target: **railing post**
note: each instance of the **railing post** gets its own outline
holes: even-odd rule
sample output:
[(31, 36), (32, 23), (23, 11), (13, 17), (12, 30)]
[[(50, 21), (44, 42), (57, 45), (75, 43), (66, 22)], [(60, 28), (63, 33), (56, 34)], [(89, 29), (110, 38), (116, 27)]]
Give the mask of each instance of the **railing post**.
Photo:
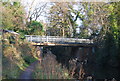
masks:
[(47, 43), (48, 41), (48, 35), (47, 37)]
[(30, 36), (30, 40), (32, 43), (32, 36)]

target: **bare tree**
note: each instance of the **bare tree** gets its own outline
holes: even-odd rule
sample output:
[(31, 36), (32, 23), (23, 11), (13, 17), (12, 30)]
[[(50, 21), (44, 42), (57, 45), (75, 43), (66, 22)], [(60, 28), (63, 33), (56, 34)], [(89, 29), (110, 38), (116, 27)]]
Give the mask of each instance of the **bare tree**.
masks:
[(45, 3), (41, 5), (41, 2), (40, 4), (39, 2), (40, 6), (35, 8), (34, 9), (30, 16), (30, 21), (34, 19), (36, 21), (42, 14), (42, 13), (46, 12), (44, 11), (47, 4), (48, 3)]
[[(33, 5), (35, 2), (35, 0), (33, 0), (28, 9), (28, 14), (26, 19), (27, 21), (30, 17), (31, 11), (33, 7)], [(27, 5), (28, 5), (28, 4), (27, 3)]]
[(26, 21), (30, 21), (29, 22), (33, 20), (37, 21), (39, 19), (37, 18), (41, 18), (40, 17), (44, 12), (45, 14), (45, 9), (47, 5), (47, 3), (41, 2), (36, 2), (36, 0), (32, 0), (31, 2), (27, 2), (25, 5), (26, 11), (27, 9), (27, 14)]

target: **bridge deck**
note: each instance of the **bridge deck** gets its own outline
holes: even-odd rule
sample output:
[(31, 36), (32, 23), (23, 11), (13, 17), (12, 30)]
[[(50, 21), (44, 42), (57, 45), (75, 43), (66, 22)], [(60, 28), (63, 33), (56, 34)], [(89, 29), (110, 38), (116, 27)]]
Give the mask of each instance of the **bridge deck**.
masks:
[(26, 39), (28, 42), (32, 42), (33, 45), (46, 46), (93, 46), (93, 40), (88, 39), (84, 39), (72, 38), (67, 38), (56, 36), (44, 36), (30, 35), (26, 35)]
[(77, 47), (75, 46), (82, 47), (93, 47), (95, 45), (93, 44), (66, 44), (54, 43), (33, 43), (32, 41), (32, 45), (37, 46), (64, 46), (75, 47), (73, 46)]

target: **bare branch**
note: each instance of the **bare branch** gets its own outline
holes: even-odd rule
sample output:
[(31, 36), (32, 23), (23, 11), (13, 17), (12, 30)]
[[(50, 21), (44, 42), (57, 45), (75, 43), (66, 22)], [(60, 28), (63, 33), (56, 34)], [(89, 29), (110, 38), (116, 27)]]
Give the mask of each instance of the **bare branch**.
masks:
[(33, 11), (30, 16), (30, 21), (34, 19), (36, 21), (41, 15), (44, 11), (45, 8), (47, 4), (46, 2), (45, 4), (39, 7), (36, 7)]
[(27, 21), (30, 17), (30, 15), (34, 2), (36, 1), (34, 0), (33, 0), (29, 8), (28, 15), (26, 19)]

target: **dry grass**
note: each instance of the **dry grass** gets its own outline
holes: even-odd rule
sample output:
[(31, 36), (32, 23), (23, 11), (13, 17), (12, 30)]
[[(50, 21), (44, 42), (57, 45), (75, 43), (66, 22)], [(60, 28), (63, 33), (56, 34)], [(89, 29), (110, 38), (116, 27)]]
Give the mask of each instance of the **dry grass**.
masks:
[(39, 64), (37, 65), (35, 70), (33, 74), (34, 79), (71, 79), (73, 78), (69, 76), (68, 70), (64, 67), (60, 66), (62, 65), (60, 64), (56, 61), (56, 56), (52, 54), (46, 54), (43, 59), (41, 64)]

